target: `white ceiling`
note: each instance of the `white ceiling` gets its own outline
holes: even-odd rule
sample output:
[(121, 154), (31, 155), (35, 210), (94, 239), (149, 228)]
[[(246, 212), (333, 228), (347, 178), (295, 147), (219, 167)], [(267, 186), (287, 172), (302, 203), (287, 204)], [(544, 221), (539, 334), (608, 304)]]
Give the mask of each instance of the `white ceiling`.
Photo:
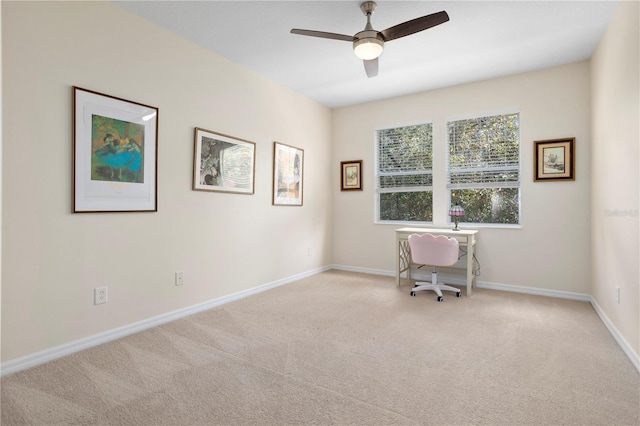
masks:
[(367, 78), (361, 61), (354, 56), (350, 42), (289, 34), (292, 27), (352, 35), (365, 28), (366, 19), (359, 8), (361, 1), (137, 1), (115, 2), (120, 6), (291, 89), (332, 108), (491, 78), (584, 60), (591, 57), (617, 5), (616, 1), (415, 1), (380, 0), (372, 19), (373, 28), (380, 31), (405, 21), (444, 10), (449, 14), (450, 21), (428, 30), (386, 43), (384, 52), (380, 59), (379, 76)]

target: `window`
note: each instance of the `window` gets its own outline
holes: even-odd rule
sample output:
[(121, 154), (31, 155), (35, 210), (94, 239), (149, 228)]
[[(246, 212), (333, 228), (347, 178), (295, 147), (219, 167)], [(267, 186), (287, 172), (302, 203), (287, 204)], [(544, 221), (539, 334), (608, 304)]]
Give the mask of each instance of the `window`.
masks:
[(432, 194), (432, 123), (382, 130), (377, 131), (376, 197), (377, 201), (377, 221), (433, 222), (432, 212), (433, 199)]
[(465, 216), (461, 218), (463, 222), (472, 223), (503, 224), (518, 224), (520, 204), (519, 127), (519, 113), (461, 120), (448, 122), (448, 140), (449, 148), (447, 188), (450, 192), (451, 205), (458, 204), (464, 208)]

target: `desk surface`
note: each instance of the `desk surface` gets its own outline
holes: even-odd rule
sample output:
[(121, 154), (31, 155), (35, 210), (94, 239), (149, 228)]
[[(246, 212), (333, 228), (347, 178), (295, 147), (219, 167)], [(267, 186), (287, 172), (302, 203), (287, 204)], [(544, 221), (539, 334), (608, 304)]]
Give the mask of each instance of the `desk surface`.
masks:
[(408, 227), (404, 228), (396, 229), (397, 233), (407, 234), (416, 233), (432, 233), (442, 235), (449, 235), (454, 236), (458, 235), (463, 236), (472, 236), (477, 234), (479, 230), (474, 230), (460, 229), (456, 231), (452, 229), (428, 228), (421, 228)]

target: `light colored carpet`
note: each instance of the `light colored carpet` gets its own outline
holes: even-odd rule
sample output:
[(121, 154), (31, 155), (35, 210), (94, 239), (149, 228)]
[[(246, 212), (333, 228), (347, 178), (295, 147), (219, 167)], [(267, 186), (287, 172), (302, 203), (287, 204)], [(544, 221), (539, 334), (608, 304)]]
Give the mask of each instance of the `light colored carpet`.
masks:
[(409, 297), (410, 284), (397, 288), (393, 278), (337, 271), (330, 271), (45, 364), (2, 379), (1, 425), (33, 424), (188, 425), (471, 425), (640, 425), (640, 375), (615, 342), (588, 303), (478, 289), (472, 297), (445, 295), (445, 301), (438, 304), (432, 291)]

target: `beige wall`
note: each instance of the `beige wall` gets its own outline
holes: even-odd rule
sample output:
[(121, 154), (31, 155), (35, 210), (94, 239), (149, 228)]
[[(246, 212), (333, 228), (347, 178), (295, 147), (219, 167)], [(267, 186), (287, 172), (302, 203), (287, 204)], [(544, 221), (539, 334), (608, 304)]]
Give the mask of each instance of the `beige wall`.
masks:
[[(339, 109), (333, 112), (106, 2), (2, 2), (2, 174), (2, 362), (300, 273), (333, 264), (391, 273), (394, 268), (394, 225), (374, 225), (374, 129), (433, 121), (435, 138), (435, 225), (446, 225), (447, 195), (444, 178), (446, 151), (446, 119), (515, 111), (521, 112), (522, 224), (520, 228), (481, 228), (478, 247), (483, 282), (591, 294), (635, 350), (640, 353), (638, 216), (605, 216), (605, 210), (638, 210), (638, 3), (622, 3), (593, 61), (555, 68)], [(159, 107), (159, 212), (134, 214), (71, 214), (71, 85), (83, 87)], [(191, 190), (193, 131), (195, 125), (257, 142), (256, 192), (255, 196), (195, 192)], [(303, 207), (271, 207), (272, 144), (275, 140), (305, 149), (305, 191)], [(576, 182), (533, 183), (533, 140), (576, 136)], [(339, 192), (339, 161), (364, 159), (364, 192)], [(109, 303), (97, 307), (92, 305), (93, 287), (109, 285)], [(174, 287), (174, 271), (185, 272), (185, 286)], [(615, 285), (622, 287), (622, 304), (612, 302)]]
[[(107, 2), (2, 2), (4, 126), (2, 265), (2, 362), (132, 323), (331, 264), (331, 194), (327, 181), (330, 161), (331, 113), (328, 109), (209, 52)], [(158, 213), (71, 214), (72, 85), (159, 107)], [(257, 142), (255, 196), (191, 191), (194, 127), (198, 126)], [(304, 207), (272, 207), (271, 198), (273, 140), (299, 147), (305, 151)], [(93, 307), (93, 287), (108, 286), (109, 303)], [(175, 271), (184, 271), (184, 287), (174, 287)]]
[[(591, 250), (592, 296), (606, 315), (636, 352), (640, 355), (640, 246), (639, 208), (640, 188), (640, 130), (639, 125), (640, 109), (639, 105), (640, 95), (640, 47), (639, 21), (640, 7), (638, 2), (621, 2), (591, 62), (593, 107), (592, 112), (593, 126), (592, 187), (592, 233)], [(621, 296), (620, 305), (615, 302), (616, 285), (620, 287)]]
[[(2, 79), (2, 28), (2, 7), (0, 7), (0, 243), (2, 240), (2, 169), (3, 171), (2, 163), (3, 141), (2, 120), (3, 116), (2, 111), (3, 98)], [(1, 303), (2, 285), (2, 244), (0, 244), (0, 355), (2, 352), (2, 342), (1, 335), (2, 315)]]
[[(521, 228), (480, 228), (478, 240), (478, 256), (481, 266), (480, 282), (532, 287), (587, 294), (589, 290), (589, 251), (590, 127), (589, 66), (587, 61), (575, 64), (375, 102), (334, 110), (333, 117), (334, 170), (342, 160), (364, 159), (364, 192), (339, 192), (339, 182), (334, 179), (334, 237), (333, 244), (334, 264), (394, 272), (394, 229), (400, 226), (374, 224), (375, 196), (374, 167), (374, 132), (378, 129), (432, 121), (434, 132), (434, 226), (447, 226), (448, 194), (446, 187), (446, 121), (454, 118), (520, 111), (521, 138)], [(564, 137), (576, 137), (576, 181), (533, 183), (533, 141)]]

